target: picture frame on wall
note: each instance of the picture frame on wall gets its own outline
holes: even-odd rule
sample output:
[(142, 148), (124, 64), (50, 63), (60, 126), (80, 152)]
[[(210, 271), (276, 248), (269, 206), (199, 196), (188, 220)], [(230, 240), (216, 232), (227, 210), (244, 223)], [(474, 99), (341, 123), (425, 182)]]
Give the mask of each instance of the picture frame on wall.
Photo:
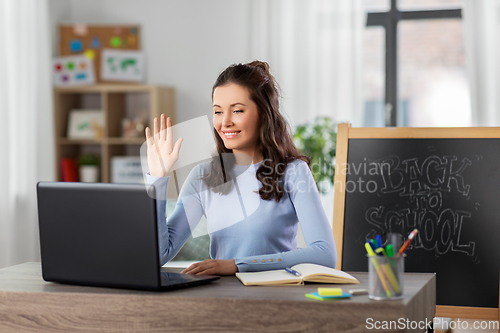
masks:
[(104, 125), (104, 115), (102, 110), (75, 109), (70, 111), (69, 115), (68, 124), (67, 137), (71, 139), (93, 139), (98, 140), (102, 138), (102, 132)]
[(144, 82), (145, 78), (145, 71), (144, 56), (143, 52), (137, 51), (129, 51), (105, 49), (102, 50), (101, 63), (101, 79), (105, 81), (124, 82), (138, 82), (136, 83)]
[(93, 61), (84, 56), (66, 56), (62, 57), (54, 58), (52, 63), (53, 67), (53, 82), (55, 86), (77, 86), (95, 84), (94, 65)]

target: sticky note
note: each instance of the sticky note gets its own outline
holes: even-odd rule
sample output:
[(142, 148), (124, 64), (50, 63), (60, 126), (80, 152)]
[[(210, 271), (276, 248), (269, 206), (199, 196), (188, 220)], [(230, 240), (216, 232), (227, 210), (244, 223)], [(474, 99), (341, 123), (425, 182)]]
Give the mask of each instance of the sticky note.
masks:
[(130, 31), (131, 34), (137, 34), (137, 28), (131, 28)]
[(85, 57), (91, 60), (93, 60), (95, 58), (95, 54), (94, 50), (90, 49), (86, 49), (84, 53)]
[(136, 37), (133, 35), (129, 35), (127, 39), (128, 43), (128, 44), (132, 45), (136, 43)]
[(83, 49), (83, 44), (81, 40), (77, 39), (74, 39), (70, 41), (70, 45), (69, 45), (71, 53), (72, 52), (81, 52)]
[(342, 295), (332, 296), (321, 296), (316, 292), (312, 292), (304, 295), (308, 298), (324, 301), (327, 300), (331, 300), (347, 298), (351, 298), (352, 296), (351, 294), (345, 293), (340, 294)]
[(118, 35), (121, 34), (123, 29), (120, 27), (115, 27), (114, 29), (114, 33)]
[(110, 44), (112, 47), (116, 47), (116, 48), (121, 46), (122, 44), (122, 39), (120, 37), (114, 36), (110, 38)]
[(90, 46), (92, 48), (97, 49), (101, 47), (101, 43), (98, 36), (93, 36)]
[(75, 75), (75, 79), (78, 80), (85, 80), (87, 78), (87, 74), (85, 73), (78, 73)]
[(78, 36), (84, 36), (87, 34), (88, 30), (88, 28), (86, 24), (75, 24), (73, 27), (73, 33)]
[(337, 296), (342, 295), (343, 292), (341, 288), (318, 288), (318, 294), (321, 296)]

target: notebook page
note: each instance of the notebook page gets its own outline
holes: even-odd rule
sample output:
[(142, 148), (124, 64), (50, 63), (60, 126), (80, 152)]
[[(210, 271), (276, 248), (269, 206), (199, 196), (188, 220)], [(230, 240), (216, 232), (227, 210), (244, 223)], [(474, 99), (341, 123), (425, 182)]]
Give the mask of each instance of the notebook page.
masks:
[(239, 278), (246, 283), (260, 283), (280, 281), (302, 281), (301, 277), (297, 277), (292, 274), (287, 272), (284, 270), (274, 270), (270, 271), (253, 272), (239, 273), (235, 273)]
[(302, 274), (302, 276), (306, 276), (316, 274), (327, 274), (342, 278), (351, 279), (355, 279), (354, 277), (347, 273), (339, 270), (319, 265), (315, 264), (306, 263), (304, 264), (299, 264), (292, 267), (295, 270)]

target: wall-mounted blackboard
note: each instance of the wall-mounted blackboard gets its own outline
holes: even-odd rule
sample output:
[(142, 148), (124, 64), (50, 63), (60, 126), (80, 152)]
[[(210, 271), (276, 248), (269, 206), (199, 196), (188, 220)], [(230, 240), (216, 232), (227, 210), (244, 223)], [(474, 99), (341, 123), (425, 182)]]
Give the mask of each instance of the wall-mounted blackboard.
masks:
[[(470, 129), (407, 129), (412, 135), (404, 134), (406, 129), (397, 129), (398, 134), (394, 134), (394, 129), (359, 129), (355, 138), (341, 131), (339, 125), (339, 136), (344, 139), (341, 155), (337, 157), (337, 173), (344, 173), (337, 178), (334, 225), (339, 223), (339, 201), (343, 199), (342, 236), (336, 235), (336, 241), (340, 242), (342, 257), (341, 269), (348, 271), (367, 271), (367, 262), (364, 244), (368, 239), (391, 232), (401, 233), (405, 237), (415, 228), (420, 231), (406, 252), (405, 272), (436, 272), (437, 282), (437, 304), (445, 306), (460, 306), (496, 309), (492, 312), (498, 319), (500, 252), (500, 129), (496, 129), (496, 139), (490, 130)], [(343, 198), (336, 198), (339, 191), (343, 191)], [(471, 137), (461, 138), (468, 130)], [(345, 131), (354, 130), (345, 124)], [(334, 234), (340, 229), (334, 227)]]

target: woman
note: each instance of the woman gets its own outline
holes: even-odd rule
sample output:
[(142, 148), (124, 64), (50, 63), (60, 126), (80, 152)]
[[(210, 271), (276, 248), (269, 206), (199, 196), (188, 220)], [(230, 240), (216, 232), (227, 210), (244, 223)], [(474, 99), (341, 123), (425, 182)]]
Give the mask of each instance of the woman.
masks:
[[(194, 264), (181, 272), (193, 274), (230, 275), (241, 272), (280, 269), (302, 263), (314, 263), (334, 268), (336, 263), (336, 252), (332, 232), (322, 206), (309, 166), (309, 159), (299, 153), (293, 142), (287, 123), (279, 111), (279, 96), (277, 86), (267, 63), (256, 61), (246, 64), (237, 64), (230, 66), (220, 74), (212, 89), (214, 132), (218, 155), (210, 162), (200, 164), (193, 169), (184, 184), (174, 211), (165, 224), (165, 201), (158, 200), (160, 256), (162, 265), (174, 257), (184, 244), (202, 216), (206, 215), (211, 241), (211, 258)], [(170, 178), (166, 176), (179, 156), (182, 139), (173, 144), (170, 118), (161, 115), (160, 124), (158, 118), (154, 119), (154, 143), (149, 128), (146, 128), (149, 170), (148, 181), (164, 194)], [(299, 220), (307, 247), (297, 249), (295, 241)]]

